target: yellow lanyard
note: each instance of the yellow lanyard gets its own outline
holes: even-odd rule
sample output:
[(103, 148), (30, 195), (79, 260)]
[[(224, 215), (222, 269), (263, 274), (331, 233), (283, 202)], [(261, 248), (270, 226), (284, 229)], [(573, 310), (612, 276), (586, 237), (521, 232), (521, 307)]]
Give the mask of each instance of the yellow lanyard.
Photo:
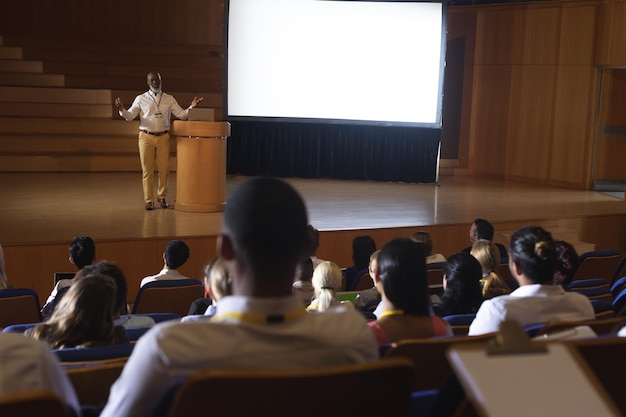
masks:
[(403, 315), (404, 313), (405, 315), (404, 310), (398, 309), (396, 310), (389, 310), (382, 313), (381, 313), (379, 318), (382, 318), (386, 316), (399, 315)]
[(304, 307), (285, 314), (269, 315), (248, 313), (232, 312), (228, 312), (216, 315), (210, 320), (215, 321), (227, 318), (233, 318), (245, 322), (257, 324), (266, 324), (285, 323), (307, 314), (306, 310)]

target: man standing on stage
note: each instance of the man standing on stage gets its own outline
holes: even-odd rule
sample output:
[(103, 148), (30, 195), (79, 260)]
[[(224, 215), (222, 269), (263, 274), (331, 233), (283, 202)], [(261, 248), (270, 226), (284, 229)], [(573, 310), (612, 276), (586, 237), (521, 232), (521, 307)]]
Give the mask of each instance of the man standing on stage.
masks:
[(166, 198), (169, 173), (170, 138), (169, 133), (171, 115), (183, 120), (187, 119), (189, 109), (194, 108), (203, 98), (194, 97), (188, 109), (182, 109), (173, 96), (163, 92), (161, 75), (156, 72), (149, 72), (147, 76), (148, 91), (137, 96), (128, 110), (125, 109), (119, 97), (115, 98), (115, 105), (119, 110), (119, 115), (127, 121), (131, 121), (139, 115), (140, 121), (138, 144), (142, 170), (142, 183), (146, 210), (154, 210), (153, 193), (153, 178), (155, 166), (158, 171), (158, 181), (157, 200), (161, 208), (167, 208), (168, 204)]

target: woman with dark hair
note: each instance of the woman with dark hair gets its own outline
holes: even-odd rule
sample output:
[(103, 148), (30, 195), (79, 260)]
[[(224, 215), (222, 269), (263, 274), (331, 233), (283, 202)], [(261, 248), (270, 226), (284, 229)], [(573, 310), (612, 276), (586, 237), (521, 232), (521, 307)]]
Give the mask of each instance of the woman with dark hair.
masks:
[(346, 268), (343, 274), (346, 283), (345, 287), (345, 291), (354, 291), (361, 277), (368, 272), (368, 269), (370, 257), (377, 249), (374, 239), (368, 235), (354, 237), (352, 244), (352, 256), (354, 265)]
[(472, 256), (462, 252), (449, 256), (443, 270), (443, 281), (444, 293), (440, 298), (440, 302), (433, 304), (433, 310), (435, 314), (442, 317), (447, 315), (458, 314), (467, 314), (476, 313), (483, 300), (480, 282), (482, 274), (482, 269), (480, 263)]
[(579, 257), (574, 247), (566, 241), (555, 241), (555, 245), (557, 254), (557, 260), (555, 272), (553, 278), (554, 285), (561, 285), (565, 287), (571, 282), (574, 274), (578, 266)]
[(67, 293), (59, 302), (53, 314), (47, 322), (27, 330), (25, 334), (36, 339), (47, 341), (53, 349), (119, 344), (128, 343), (125, 329), (121, 326), (114, 326), (114, 319), (117, 314), (116, 307), (116, 299), (117, 287), (114, 280), (109, 276), (98, 274), (91, 274), (80, 279), (71, 286)]
[(372, 330), (379, 346), (410, 338), (420, 338), (451, 335), (450, 327), (440, 318), (430, 314), (428, 283), (424, 254), (420, 246), (409, 239), (402, 238), (393, 240), (383, 247), (378, 257), (378, 271), (375, 276), (376, 285), (382, 296), (382, 312), (377, 320), (368, 323)]
[(498, 331), (501, 323), (505, 320), (515, 320), (522, 326), (558, 321), (574, 321), (591, 320), (595, 318), (594, 310), (588, 298), (583, 295), (564, 291), (563, 287), (552, 285), (557, 259), (555, 243), (550, 233), (540, 227), (530, 226), (518, 230), (510, 237), (510, 248), (509, 267), (512, 275), (521, 286), (509, 295), (498, 296), (483, 302), (469, 330), (470, 335), (489, 333)]

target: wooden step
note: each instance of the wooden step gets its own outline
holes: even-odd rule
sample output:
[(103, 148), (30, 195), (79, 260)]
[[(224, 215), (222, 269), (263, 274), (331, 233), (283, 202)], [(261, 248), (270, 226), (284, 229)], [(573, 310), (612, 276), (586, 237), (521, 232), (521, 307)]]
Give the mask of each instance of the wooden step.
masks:
[[(140, 174), (141, 170), (139, 158), (138, 154), (125, 156), (116, 155), (110, 156), (82, 156), (62, 155), (40, 156), (18, 155), (20, 156), (6, 156), (0, 155), (0, 172), (137, 172), (139, 176), (136, 181), (141, 181)], [(170, 170), (175, 172), (176, 166), (176, 157), (170, 157)]]
[(138, 154), (137, 133), (126, 135), (95, 135), (91, 136), (79, 135), (64, 135), (60, 134), (48, 135), (0, 135), (0, 155), (49, 155), (54, 154), (77, 155), (89, 155)]
[(11, 72), (34, 73), (43, 73), (43, 63), (40, 61), (34, 61), (14, 59), (0, 59), (0, 72)]
[(106, 118), (111, 119), (113, 116), (113, 106), (110, 104), (87, 104), (45, 103), (38, 103), (0, 102), (0, 117), (27, 117), (50, 118), (63, 118), (67, 119), (78, 118)]
[(14, 59), (18, 60), (23, 59), (23, 52), (22, 48), (18, 47), (0, 46), (0, 59)]
[(43, 118), (4, 118), (0, 120), (2, 128), (2, 133), (6, 135), (13, 134), (42, 134), (91, 135), (131, 135), (137, 133), (139, 126), (139, 121), (127, 122), (120, 118), (119, 120), (99, 119), (65, 119)]
[[(78, 75), (69, 74), (65, 76), (65, 85), (70, 88), (106, 88), (122, 90), (129, 90), (135, 88), (144, 88), (146, 85), (146, 78), (144, 73), (135, 77)], [(182, 78), (168, 78), (163, 80), (164, 89), (172, 91), (208, 91), (214, 93), (218, 93), (222, 91), (222, 82), (221, 78), (211, 79), (207, 77), (202, 79)]]
[(142, 78), (144, 85), (146, 82), (146, 74), (151, 71), (157, 70), (162, 76), (165, 83), (170, 78), (189, 78), (200, 79), (204, 78), (219, 79), (222, 75), (222, 68), (221, 64), (214, 67), (199, 67), (161, 66), (155, 69), (151, 64), (135, 65), (114, 65), (106, 63), (83, 63), (60, 61), (46, 61), (43, 65), (44, 72), (80, 75), (119, 76), (127, 77)]
[(15, 102), (62, 103), (85, 104), (112, 104), (112, 95), (110, 90), (106, 89), (82, 89), (60, 88), (32, 87), (22, 87), (0, 86), (0, 101)]
[(65, 77), (61, 74), (38, 74), (28, 73), (6, 72), (0, 72), (0, 84), (4, 86), (31, 86), (54, 87), (61, 87), (65, 86)]

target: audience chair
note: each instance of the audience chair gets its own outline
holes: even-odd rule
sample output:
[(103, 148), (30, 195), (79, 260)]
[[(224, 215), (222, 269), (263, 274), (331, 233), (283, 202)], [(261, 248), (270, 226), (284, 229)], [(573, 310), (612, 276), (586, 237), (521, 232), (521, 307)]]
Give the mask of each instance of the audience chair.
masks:
[(414, 365), (413, 386), (412, 391), (421, 391), (433, 389), (439, 389), (449, 375), (452, 371), (446, 356), (446, 352), (452, 345), (473, 343), (480, 344), (485, 344), (496, 335), (494, 332), (489, 334), (474, 336), (458, 336), (417, 339), (409, 339), (393, 343), (386, 351), (383, 357), (383, 361), (388, 359), (401, 357), (411, 359)]
[(601, 251), (592, 251), (584, 253), (579, 257), (579, 264), (573, 276), (572, 281), (594, 278), (602, 278), (609, 281), (613, 279), (619, 262), (620, 262), (621, 257), (617, 251), (611, 250), (605, 250)]
[(373, 281), (371, 277), (368, 272), (362, 275), (357, 283), (356, 288), (355, 286), (355, 291), (361, 291), (369, 289), (373, 287), (374, 286)]
[(476, 315), (477, 314), (471, 314), (464, 314), (448, 315), (441, 318), (449, 324), (454, 335), (461, 336), (465, 336), (469, 333), (469, 328)]
[(15, 324), (33, 323), (41, 321), (39, 298), (37, 293), (33, 289), (19, 288), (5, 289), (0, 291), (0, 329)]
[(624, 316), (626, 315), (626, 288), (622, 289), (613, 302), (612, 307), (615, 315), (619, 317)]
[(197, 299), (203, 297), (203, 285), (199, 280), (191, 279), (183, 279), (181, 280), (165, 280), (150, 282), (139, 289), (132, 310), (132, 314), (159, 313), (172, 313), (177, 314), (182, 317), (186, 315), (192, 302)]
[(565, 288), (569, 291), (576, 292), (585, 295), (591, 300), (604, 300), (611, 303), (613, 302), (613, 296), (610, 290), (609, 281), (601, 278), (592, 278), (590, 279), (584, 279), (573, 281)]
[(23, 333), (28, 329), (32, 327), (34, 327), (40, 324), (41, 323), (28, 323), (26, 324), (20, 324), (12, 325), (5, 327), (2, 331), (2, 333), (6, 333), (10, 332), (13, 333)]
[(620, 337), (604, 338), (573, 340), (564, 342), (576, 349), (580, 354), (595, 375), (615, 404), (620, 410), (622, 415), (626, 415), (626, 395), (624, 395), (623, 383), (624, 375), (626, 375), (626, 362), (624, 359), (624, 352), (626, 352), (626, 338)]
[(429, 289), (431, 294), (436, 293), (441, 293), (443, 290), (443, 269), (446, 262), (440, 262), (436, 263), (427, 264), (427, 273)]
[(613, 304), (605, 300), (596, 300), (592, 299), (590, 301), (594, 309), (595, 317), (597, 319), (604, 319), (611, 318), (616, 316), (614, 309)]
[(34, 390), (21, 392), (9, 393), (0, 395), (0, 416), (20, 416), (24, 417), (33, 416), (60, 417), (68, 417), (74, 414), (68, 408), (52, 391), (44, 390)]
[(626, 275), (626, 256), (623, 256), (617, 266), (611, 282), (613, 284), (618, 278), (623, 277)]
[[(409, 360), (396, 358), (395, 360), (379, 361), (340, 366), (290, 370), (216, 370), (202, 371), (189, 377), (178, 390), (170, 407), (168, 417), (183, 417), (208, 414), (219, 416), (237, 416), (270, 415), (274, 417), (310, 416), (339, 417), (355, 416), (364, 417), (407, 417), (414, 368)], [(233, 398), (233, 393), (240, 393), (239, 400), (224, 402), (224, 398)]]
[(519, 283), (516, 280), (512, 275), (509, 268), (508, 261), (505, 263), (500, 262), (496, 268), (496, 274), (501, 278), (502, 278), (512, 291), (513, 291), (519, 287)]
[(85, 363), (108, 360), (126, 360), (130, 355), (135, 345), (130, 343), (125, 344), (102, 346), (96, 346), (77, 348), (73, 348), (57, 349), (53, 350), (61, 363), (62, 367), (67, 368), (84, 365)]
[(623, 276), (613, 282), (610, 288), (610, 290), (614, 298), (614, 300), (625, 287), (626, 289), (626, 276)]
[(127, 360), (126, 358), (82, 363), (64, 369), (71, 382), (76, 392), (79, 402), (81, 406), (101, 406), (105, 404), (109, 395), (110, 388), (120, 375)]
[(620, 317), (611, 317), (611, 318), (599, 320), (590, 320), (570, 322), (553, 322), (545, 324), (535, 332), (535, 336), (547, 335), (580, 326), (589, 326), (598, 336), (615, 335), (620, 328), (626, 323), (626, 318)]

